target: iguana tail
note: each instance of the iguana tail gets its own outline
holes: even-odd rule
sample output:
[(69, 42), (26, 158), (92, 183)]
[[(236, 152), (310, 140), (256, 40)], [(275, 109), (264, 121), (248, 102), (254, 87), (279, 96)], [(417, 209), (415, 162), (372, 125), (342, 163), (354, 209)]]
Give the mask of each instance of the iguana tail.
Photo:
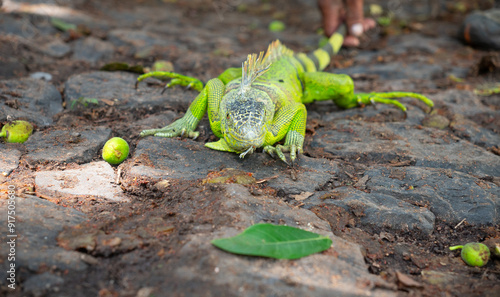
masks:
[(345, 25), (341, 25), (337, 31), (328, 39), (328, 43), (322, 47), (308, 54), (303, 53), (299, 53), (295, 54), (295, 58), (301, 63), (304, 68), (306, 72), (312, 72), (321, 71), (325, 69), (330, 63), (331, 57), (338, 53), (342, 45), (346, 31)]

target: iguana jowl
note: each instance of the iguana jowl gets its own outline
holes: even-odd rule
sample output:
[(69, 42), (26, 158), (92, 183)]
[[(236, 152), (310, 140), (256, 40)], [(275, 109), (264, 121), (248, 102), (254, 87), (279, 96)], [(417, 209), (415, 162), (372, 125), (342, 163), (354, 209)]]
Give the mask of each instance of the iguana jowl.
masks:
[[(393, 98), (404, 97), (411, 97), (419, 99), (429, 106), (433, 107), (433, 101), (420, 94), (404, 92), (374, 93), (354, 93), (354, 83), (348, 75), (319, 72), (329, 65), (331, 56), (339, 51), (343, 40), (343, 35), (336, 32), (325, 46), (307, 55), (303, 53), (296, 54), (277, 41), (270, 44), (266, 53), (249, 55), (241, 68), (229, 68), (218, 77), (210, 80), (205, 86), (197, 79), (169, 72), (151, 72), (139, 77), (138, 82), (150, 76), (173, 79), (166, 87), (177, 85), (190, 86), (201, 91), (182, 118), (163, 128), (141, 131), (141, 136), (153, 135), (163, 137), (185, 136), (196, 138), (200, 133), (195, 131), (199, 122), (207, 111), (212, 131), (220, 141), (205, 143), (207, 147), (217, 150), (239, 153), (241, 158), (261, 147), (272, 156), (277, 155), (282, 161), (287, 162), (283, 152), (290, 152), (290, 158), (293, 163), (298, 155), (302, 152), (306, 125), (307, 111), (304, 104), (319, 100), (331, 100), (341, 108), (351, 108), (376, 102), (395, 105), (406, 112), (406, 107)], [(284, 138), (284, 144), (272, 146)]]

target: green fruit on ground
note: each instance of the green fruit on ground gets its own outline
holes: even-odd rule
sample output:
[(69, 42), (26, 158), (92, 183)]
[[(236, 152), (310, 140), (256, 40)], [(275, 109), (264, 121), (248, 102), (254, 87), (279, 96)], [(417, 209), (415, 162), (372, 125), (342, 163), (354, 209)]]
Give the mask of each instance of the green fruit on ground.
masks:
[(483, 267), (482, 266), (486, 265), (489, 260), (490, 256), (490, 251), (488, 247), (484, 244), (480, 243), (469, 243), (462, 245), (450, 247), (450, 250), (461, 249), (461, 256), (464, 262), (471, 266)]
[(11, 143), (24, 143), (29, 137), (32, 133), (33, 127), (29, 122), (20, 120), (15, 121), (11, 122), (4, 125), (0, 133), (0, 137), (5, 137), (6, 142)]
[(285, 25), (282, 21), (274, 20), (276, 21), (272, 21), (269, 25), (269, 30), (272, 32), (281, 32), (281, 31), (285, 30), (286, 26)]
[(109, 163), (115, 165), (119, 164), (125, 160), (128, 156), (129, 152), (129, 146), (127, 142), (123, 139), (119, 137), (113, 137), (106, 142), (103, 148), (102, 155), (103, 159)]

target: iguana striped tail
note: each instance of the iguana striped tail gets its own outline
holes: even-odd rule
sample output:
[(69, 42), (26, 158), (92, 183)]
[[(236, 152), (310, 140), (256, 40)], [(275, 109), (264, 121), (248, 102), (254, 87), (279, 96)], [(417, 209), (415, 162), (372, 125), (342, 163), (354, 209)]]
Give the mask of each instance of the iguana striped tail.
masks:
[(322, 47), (308, 54), (303, 53), (299, 53), (295, 54), (295, 58), (301, 63), (304, 68), (306, 72), (312, 72), (321, 71), (325, 69), (330, 63), (331, 57), (338, 53), (342, 45), (344, 38), (346, 30), (345, 25), (341, 25), (337, 31), (328, 39), (328, 43)]

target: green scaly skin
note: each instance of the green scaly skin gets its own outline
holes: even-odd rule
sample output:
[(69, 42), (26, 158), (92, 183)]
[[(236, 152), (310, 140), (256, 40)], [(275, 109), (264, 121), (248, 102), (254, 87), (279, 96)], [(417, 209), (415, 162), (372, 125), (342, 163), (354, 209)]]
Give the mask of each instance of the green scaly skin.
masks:
[[(371, 93), (354, 93), (354, 83), (348, 75), (321, 72), (330, 62), (331, 56), (337, 53), (343, 41), (343, 35), (337, 32), (329, 40), (327, 45), (307, 55), (302, 53), (295, 54), (277, 41), (270, 46), (265, 56), (250, 55), (243, 68), (229, 68), (217, 78), (211, 79), (205, 86), (197, 79), (170, 72), (155, 72), (139, 76), (138, 82), (147, 77), (173, 78), (168, 87), (175, 85), (189, 86), (201, 91), (182, 118), (163, 128), (141, 131), (140, 136), (152, 135), (162, 137), (188, 136), (195, 139), (200, 133), (194, 130), (206, 112), (213, 132), (220, 141), (206, 143), (207, 147), (217, 150), (238, 153), (241, 158), (253, 152), (259, 147), (272, 156), (277, 156), (288, 165), (284, 152), (289, 152), (292, 164), (303, 150), (307, 113), (305, 104), (320, 100), (331, 100), (340, 107), (346, 109), (375, 103), (392, 104), (406, 112), (406, 107), (395, 99), (402, 97), (412, 97), (420, 100), (432, 108), (434, 104), (431, 100), (420, 94), (405, 92)], [(283, 145), (276, 143), (284, 139)]]

